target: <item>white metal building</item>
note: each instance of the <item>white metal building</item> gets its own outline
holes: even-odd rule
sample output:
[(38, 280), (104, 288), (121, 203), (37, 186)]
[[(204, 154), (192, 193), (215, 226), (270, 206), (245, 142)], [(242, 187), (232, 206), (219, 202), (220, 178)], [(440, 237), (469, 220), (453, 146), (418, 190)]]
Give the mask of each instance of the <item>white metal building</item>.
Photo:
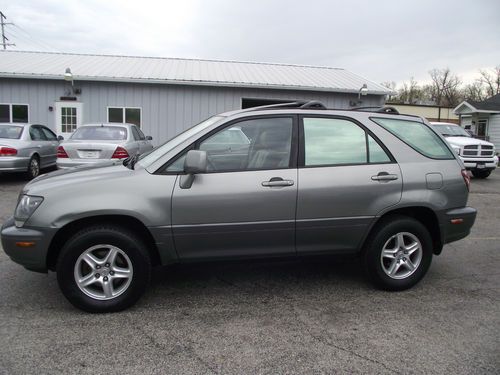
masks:
[[(157, 144), (172, 137), (183, 130), (208, 117), (221, 112), (258, 105), (297, 100), (319, 100), (331, 108), (348, 108), (354, 106), (378, 106), (384, 104), (386, 95), (391, 93), (389, 89), (343, 69), (324, 67), (262, 63), (166, 58), (51, 53), (9, 51), (1, 51), (0, 56), (0, 122), (28, 122), (46, 124), (60, 135), (67, 135), (84, 122), (130, 122), (140, 125), (145, 133), (152, 136)], [(359, 96), (360, 90), (365, 84), (367, 89), (367, 96)]]

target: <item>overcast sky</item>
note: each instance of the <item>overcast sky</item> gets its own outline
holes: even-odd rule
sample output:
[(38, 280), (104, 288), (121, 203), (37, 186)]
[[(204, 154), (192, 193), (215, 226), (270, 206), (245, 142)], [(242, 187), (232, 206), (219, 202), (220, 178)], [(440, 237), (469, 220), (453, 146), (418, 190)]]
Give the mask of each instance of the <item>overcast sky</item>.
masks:
[(8, 49), (173, 57), (288, 63), (341, 67), (377, 82), (392, 81), (401, 82), (413, 76), (420, 81), (427, 81), (429, 69), (448, 67), (467, 81), (474, 80), (477, 70), (500, 65), (500, 0), (439, 1), (423, 0), (404, 1), (380, 0), (329, 1), (199, 0), (156, 1), (94, 0), (73, 1), (69, 0), (0, 0), (0, 10), (17, 26), (7, 26), (7, 36), (17, 45)]

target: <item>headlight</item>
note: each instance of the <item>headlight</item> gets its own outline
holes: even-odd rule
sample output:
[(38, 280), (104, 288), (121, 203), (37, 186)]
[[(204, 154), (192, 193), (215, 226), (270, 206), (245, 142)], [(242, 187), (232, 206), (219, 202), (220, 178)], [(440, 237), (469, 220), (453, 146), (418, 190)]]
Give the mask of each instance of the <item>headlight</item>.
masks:
[(22, 227), (24, 224), (31, 216), (42, 202), (44, 197), (26, 195), (22, 195), (19, 201), (14, 214), (15, 224), (18, 227)]
[(460, 155), (460, 147), (456, 146), (452, 146), (453, 150), (459, 155)]

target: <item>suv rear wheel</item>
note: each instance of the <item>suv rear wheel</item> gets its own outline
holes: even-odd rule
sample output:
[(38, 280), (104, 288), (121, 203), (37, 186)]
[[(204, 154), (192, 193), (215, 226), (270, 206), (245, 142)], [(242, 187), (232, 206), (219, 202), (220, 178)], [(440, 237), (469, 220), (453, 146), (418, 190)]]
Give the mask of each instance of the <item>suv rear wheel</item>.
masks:
[(56, 269), (58, 282), (61, 289), (66, 298), (76, 307), (89, 312), (113, 312), (122, 310), (134, 304), (144, 292), (150, 280), (151, 264), (147, 250), (143, 242), (133, 234), (119, 227), (102, 225), (90, 227), (83, 230), (74, 235), (64, 246), (59, 257)]
[(429, 233), (423, 224), (413, 218), (398, 215), (390, 217), (377, 224), (367, 241), (364, 261), (368, 275), (375, 285), (382, 289), (396, 291), (410, 288), (420, 281), (427, 271), (431, 263), (432, 257), (432, 241)]

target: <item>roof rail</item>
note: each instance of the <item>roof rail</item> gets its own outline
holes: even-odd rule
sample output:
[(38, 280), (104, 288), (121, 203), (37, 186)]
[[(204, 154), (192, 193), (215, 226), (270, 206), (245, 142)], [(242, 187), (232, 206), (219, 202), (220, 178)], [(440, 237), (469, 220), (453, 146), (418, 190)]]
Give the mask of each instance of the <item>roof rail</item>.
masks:
[(349, 110), (354, 111), (362, 111), (367, 112), (384, 113), (398, 115), (400, 114), (398, 110), (396, 108), (389, 106), (384, 106), (380, 107), (356, 107)]
[(310, 109), (327, 109), (325, 105), (319, 101), (314, 100), (310, 101), (303, 101), (299, 100), (299, 101), (290, 102), (286, 103), (281, 103), (269, 105), (260, 106), (248, 108), (242, 111), (246, 112), (258, 110), (271, 109), (285, 109), (289, 108)]

